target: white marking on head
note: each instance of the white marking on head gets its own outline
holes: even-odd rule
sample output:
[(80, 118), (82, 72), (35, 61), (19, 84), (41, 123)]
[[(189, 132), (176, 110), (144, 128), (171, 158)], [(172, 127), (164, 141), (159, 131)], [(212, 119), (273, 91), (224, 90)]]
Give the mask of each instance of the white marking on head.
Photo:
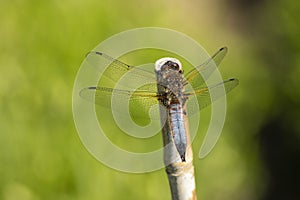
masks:
[(166, 58), (162, 58), (156, 61), (155, 64), (155, 71), (160, 71), (162, 66), (167, 62), (170, 61), (177, 63), (179, 66), (179, 70), (182, 70), (182, 66), (181, 62), (177, 59), (176, 58), (164, 57)]

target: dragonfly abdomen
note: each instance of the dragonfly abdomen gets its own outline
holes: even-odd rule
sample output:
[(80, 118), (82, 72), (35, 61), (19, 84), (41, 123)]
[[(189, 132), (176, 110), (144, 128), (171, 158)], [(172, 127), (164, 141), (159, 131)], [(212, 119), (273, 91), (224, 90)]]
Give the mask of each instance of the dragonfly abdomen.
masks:
[(184, 121), (184, 116), (186, 112), (184, 110), (181, 104), (177, 103), (179, 104), (171, 104), (170, 106), (169, 113), (169, 117), (172, 134), (176, 148), (179, 154), (182, 161), (184, 162), (185, 160), (186, 149), (187, 143), (186, 133), (186, 129)]

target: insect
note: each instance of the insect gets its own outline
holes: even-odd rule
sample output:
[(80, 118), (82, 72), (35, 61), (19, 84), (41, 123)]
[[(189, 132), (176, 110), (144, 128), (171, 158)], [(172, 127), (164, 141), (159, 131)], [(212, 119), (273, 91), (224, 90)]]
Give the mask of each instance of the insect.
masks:
[[(190, 99), (196, 97), (198, 101), (199, 109), (192, 109), (191, 114), (198, 111), (211, 104), (211, 102), (226, 94), (238, 85), (238, 79), (232, 78), (210, 86), (205, 86), (205, 80), (200, 73), (205, 73), (207, 77), (214, 72), (216, 66), (218, 66), (227, 52), (227, 48), (223, 47), (216, 52), (213, 56), (198, 66), (184, 74), (182, 63), (177, 59), (168, 57), (157, 60), (154, 67), (154, 73), (143, 69), (128, 65), (101, 52), (93, 51), (87, 54), (87, 59), (92, 58), (91, 65), (97, 65), (98, 61), (104, 60), (110, 63), (103, 74), (104, 78), (115, 84), (124, 74), (129, 73), (129, 79), (121, 85), (127, 85), (128, 82), (141, 82), (145, 81), (145, 85), (143, 85), (137, 89), (133, 90), (121, 88), (117, 88), (98, 86), (91, 86), (84, 88), (80, 91), (80, 96), (85, 99), (94, 100), (96, 104), (106, 107), (110, 107), (111, 103), (110, 99), (113, 95), (118, 99), (128, 98), (131, 105), (137, 105), (140, 107), (148, 108), (155, 104), (159, 104), (163, 108), (163, 113), (166, 117), (165, 125), (169, 126), (170, 133), (172, 137), (178, 153), (182, 161), (185, 161), (187, 142), (187, 133), (188, 129), (186, 122), (188, 113), (187, 108)], [(221, 88), (225, 88), (225, 92), (219, 92)], [(136, 109), (137, 114), (140, 111)]]

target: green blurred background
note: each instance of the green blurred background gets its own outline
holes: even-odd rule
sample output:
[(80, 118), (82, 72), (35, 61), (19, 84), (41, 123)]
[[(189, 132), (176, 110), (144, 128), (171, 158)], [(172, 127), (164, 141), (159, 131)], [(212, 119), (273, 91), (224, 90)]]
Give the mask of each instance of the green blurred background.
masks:
[[(163, 169), (155, 172), (144, 174), (126, 174), (111, 169), (100, 163), (90, 155), (81, 143), (76, 131), (72, 115), (72, 90), (74, 79), (85, 54), (109, 36), (128, 29), (147, 26), (156, 26), (174, 29), (189, 35), (205, 47), (210, 54), (225, 45), (229, 47), (229, 53), (221, 65), (221, 71), (224, 77), (238, 77), (241, 85), (228, 96), (228, 108), (226, 124), (222, 135), (215, 149), (206, 159), (199, 160), (197, 156), (202, 140), (194, 140), (195, 168), (198, 199), (213, 200), (248, 200), (300, 199), (299, 181), (300, 177), (300, 125), (300, 92), (299, 88), (300, 68), (300, 2), (295, 0), (258, 1), (242, 0), (185, 1), (173, 0), (144, 2), (135, 0), (131, 1), (104, 0), (100, 1), (67, 0), (61, 1), (14, 0), (10, 1), (1, 0), (0, 5), (0, 132), (0, 199), (7, 200), (55, 200), (138, 199), (170, 199), (168, 181)], [(199, 135), (205, 132), (200, 130)]]

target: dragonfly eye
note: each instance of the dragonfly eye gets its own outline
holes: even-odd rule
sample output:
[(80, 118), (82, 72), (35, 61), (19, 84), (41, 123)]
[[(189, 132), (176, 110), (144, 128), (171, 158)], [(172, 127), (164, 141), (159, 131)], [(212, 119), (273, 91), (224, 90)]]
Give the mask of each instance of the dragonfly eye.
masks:
[(172, 63), (171, 68), (177, 71), (179, 71), (179, 65), (176, 63)]
[(173, 69), (174, 70), (179, 71), (180, 74), (182, 70), (181, 71), (179, 66), (176, 62), (168, 61), (164, 64), (165, 66), (165, 68)]

